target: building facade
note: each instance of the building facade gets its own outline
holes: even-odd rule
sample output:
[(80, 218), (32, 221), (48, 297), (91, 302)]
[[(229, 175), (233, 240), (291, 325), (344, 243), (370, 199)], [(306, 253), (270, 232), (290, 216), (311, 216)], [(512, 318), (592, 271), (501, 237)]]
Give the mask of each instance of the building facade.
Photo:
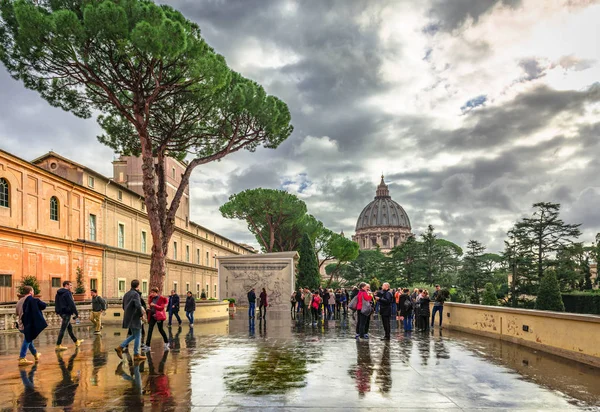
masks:
[[(23, 277), (33, 273), (41, 281), (43, 298), (51, 300), (58, 285), (65, 279), (75, 281), (75, 271), (78, 266), (84, 270), (85, 287), (88, 297), (90, 288), (96, 288), (104, 297), (119, 298), (129, 289), (130, 281), (136, 278), (141, 281), (141, 289), (144, 295), (148, 293), (150, 260), (152, 239), (143, 197), (134, 172), (139, 163), (135, 157), (122, 157), (113, 163), (116, 181), (52, 152), (28, 162), (0, 150), (0, 204), (0, 290), (0, 301), (15, 301), (15, 290)], [(189, 195), (186, 193), (178, 211), (175, 231), (170, 242), (164, 290), (174, 289), (182, 294), (189, 290), (199, 297), (204, 290), (208, 298), (218, 298), (218, 283), (217, 256), (251, 254), (251, 250), (189, 220)], [(176, 168), (175, 176), (186, 166), (171, 158), (167, 166)], [(175, 178), (167, 183), (173, 192), (178, 182)]]
[(372, 250), (380, 248), (383, 253), (388, 252), (393, 248), (405, 242), (412, 235), (410, 221), (407, 214), (401, 206), (391, 198), (388, 186), (384, 181), (384, 176), (381, 176), (381, 181), (376, 190), (376, 195), (373, 201), (368, 204), (359, 215), (357, 222), (354, 236), (352, 236), (352, 240), (358, 243), (361, 250)]

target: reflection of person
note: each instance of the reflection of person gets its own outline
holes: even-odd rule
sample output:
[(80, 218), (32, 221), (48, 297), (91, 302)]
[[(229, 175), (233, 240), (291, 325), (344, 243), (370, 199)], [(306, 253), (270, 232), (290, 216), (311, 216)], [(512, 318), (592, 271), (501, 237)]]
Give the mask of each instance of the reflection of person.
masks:
[(20, 368), (20, 375), (24, 386), (24, 390), (18, 402), (20, 409), (37, 408), (45, 408), (47, 405), (47, 398), (35, 389), (34, 384), (34, 376), (37, 369), (37, 364), (32, 367), (28, 374), (24, 368)]
[(169, 328), (172, 324), (172, 318), (174, 315), (177, 320), (179, 325), (183, 324), (179, 315), (180, 303), (180, 298), (178, 294), (177, 294), (175, 290), (171, 290), (171, 295), (169, 296), (168, 309), (169, 315), (168, 324)]
[(155, 368), (154, 362), (150, 353), (148, 353), (148, 360), (149, 374), (148, 379), (144, 388), (144, 394), (150, 393), (150, 400), (153, 406), (157, 405), (161, 406), (161, 410), (168, 410), (175, 407), (175, 403), (170, 389), (169, 380), (164, 370), (169, 351), (164, 351), (157, 370)]
[(55, 385), (53, 392), (53, 407), (63, 407), (67, 410), (71, 410), (79, 383), (79, 377), (73, 378), (72, 373), (75, 359), (78, 354), (79, 350), (78, 347), (70, 358), (67, 366), (65, 363), (60, 352), (57, 352), (57, 357), (62, 376), (62, 380)]
[(168, 330), (170, 346), (172, 349), (178, 352), (179, 351), (181, 346), (180, 341), (180, 335), (182, 331), (182, 327), (178, 327), (177, 331), (175, 335), (172, 334), (172, 330), (169, 328)]
[(356, 342), (357, 350), (357, 366), (351, 371), (351, 375), (355, 378), (356, 384), (356, 388), (359, 394), (363, 398), (365, 394), (371, 390), (370, 383), (373, 372), (373, 368), (371, 359), (370, 344), (358, 341)]
[(23, 286), (25, 296), (20, 299), (16, 305), (16, 309), (18, 328), (23, 335), (23, 341), (20, 352), (19, 359), (19, 366), (24, 366), (31, 365), (33, 362), (26, 359), (28, 349), (34, 357), (35, 361), (38, 361), (40, 355), (34, 346), (33, 342), (37, 337), (47, 326), (47, 324), (42, 312), (46, 307), (46, 303), (34, 297), (32, 287), (28, 286)]
[(101, 336), (96, 336), (93, 343), (93, 368), (91, 380), (93, 386), (98, 386), (98, 373), (101, 368), (107, 364), (108, 355), (104, 348)]
[(422, 334), (424, 335), (420, 335), (419, 339), (418, 344), (417, 346), (422, 359), (422, 364), (426, 366), (428, 363), (429, 358), (430, 354), (430, 334)]
[(194, 331), (191, 327), (186, 335), (185, 340), (186, 344), (186, 348), (190, 348), (191, 349), (196, 347), (196, 339), (194, 333)]
[(129, 375), (123, 369), (123, 363), (119, 363), (115, 372), (116, 375), (120, 375), (125, 380), (131, 382), (131, 386), (124, 390), (123, 397), (125, 409), (132, 408), (135, 410), (141, 410), (144, 404), (142, 394), (142, 383), (140, 371), (140, 363), (129, 362)]
[(377, 382), (382, 393), (387, 393), (391, 390), (392, 384), (391, 370), (390, 357), (390, 345), (387, 341), (384, 345), (381, 361), (377, 374), (375, 381)]

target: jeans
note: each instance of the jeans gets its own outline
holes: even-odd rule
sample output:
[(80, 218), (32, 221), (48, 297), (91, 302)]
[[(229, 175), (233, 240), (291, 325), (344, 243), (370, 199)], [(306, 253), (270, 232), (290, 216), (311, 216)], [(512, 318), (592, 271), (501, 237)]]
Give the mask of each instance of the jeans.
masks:
[(20, 331), (23, 335), (23, 341), (20, 352), (20, 358), (25, 358), (28, 348), (31, 353), (31, 354), (35, 356), (37, 352), (35, 347), (34, 346), (33, 341), (27, 341), (25, 337), (24, 332)]
[(70, 336), (74, 343), (76, 343), (77, 339), (73, 332), (73, 330), (72, 326), (70, 322), (71, 318), (71, 315), (66, 315), (62, 314), (60, 316), (62, 320), (61, 326), (56, 344), (61, 345), (65, 332), (66, 331), (68, 331), (69, 336)]
[(163, 322), (165, 321), (158, 321), (153, 317), (151, 315), (149, 322), (149, 328), (148, 330), (146, 342), (146, 346), (150, 346), (151, 339), (152, 337), (152, 333), (155, 325), (158, 325), (158, 329), (163, 339), (164, 343), (168, 343), (168, 339), (164, 331), (163, 326)]
[(141, 329), (131, 329), (132, 335), (128, 336), (120, 345), (123, 349), (124, 348), (132, 341), (134, 341), (134, 355), (138, 355), (140, 350), (141, 334)]
[(186, 311), (186, 316), (190, 323), (191, 324), (195, 323), (194, 322), (194, 312), (192, 311)]
[(442, 326), (443, 314), (443, 306), (439, 305), (441, 306), (433, 306), (433, 308), (431, 320), (431, 327), (433, 327), (435, 322), (435, 320), (436, 312), (439, 312), (439, 324), (440, 328)]
[(302, 301), (298, 301), (300, 302), (297, 302), (297, 313), (300, 313), (302, 310), (303, 306), (303, 302)]
[(95, 332), (100, 332), (101, 328), (101, 318), (102, 312), (92, 312), (91, 315), (90, 319), (92, 323), (93, 323), (95, 328)]
[(404, 317), (403, 324), (404, 331), (411, 331), (413, 328), (413, 320), (412, 313), (409, 313)]
[(250, 302), (249, 305), (248, 314), (249, 318), (253, 319), (255, 316), (255, 302)]
[(183, 324), (179, 315), (178, 310), (176, 311), (172, 309), (170, 311), (169, 309), (169, 314), (168, 325), (170, 326), (172, 323), (172, 317), (175, 316), (178, 321), (179, 325)]

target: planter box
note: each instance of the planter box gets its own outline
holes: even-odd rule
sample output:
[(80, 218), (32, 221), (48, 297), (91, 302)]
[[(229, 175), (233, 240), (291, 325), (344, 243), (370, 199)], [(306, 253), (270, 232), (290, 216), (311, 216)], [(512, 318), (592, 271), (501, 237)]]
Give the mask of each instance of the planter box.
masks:
[(85, 293), (81, 294), (73, 294), (74, 301), (77, 302), (81, 302), (85, 300)]

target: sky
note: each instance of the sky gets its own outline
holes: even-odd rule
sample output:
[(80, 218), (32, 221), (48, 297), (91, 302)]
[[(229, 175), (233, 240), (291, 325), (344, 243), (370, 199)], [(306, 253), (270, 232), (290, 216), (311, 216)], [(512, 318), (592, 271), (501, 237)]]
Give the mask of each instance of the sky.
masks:
[[(235, 240), (259, 246), (242, 221), (224, 220), (217, 209), (234, 193), (257, 187), (283, 189), (305, 200), (309, 211), (333, 231), (353, 235), (357, 217), (372, 197), (383, 173), (393, 199), (403, 206), (409, 216), (414, 234), (420, 234), (432, 223), (438, 235), (463, 246), (471, 239), (479, 240), (493, 252), (501, 251), (507, 231), (517, 220), (532, 213), (533, 202), (560, 202), (562, 218), (568, 223), (582, 223), (582, 240), (590, 244), (600, 229), (600, 151), (600, 0), (305, 0), (164, 0), (200, 26), (204, 38), (235, 70), (263, 85), (267, 92), (281, 98), (290, 108), (294, 133), (278, 148), (236, 153), (218, 162), (197, 168), (191, 179), (192, 220)], [(53, 107), (9, 77), (5, 69), (0, 67), (0, 147), (29, 161), (51, 150), (112, 177), (113, 151), (95, 140), (100, 130), (93, 119), (83, 120)]]

